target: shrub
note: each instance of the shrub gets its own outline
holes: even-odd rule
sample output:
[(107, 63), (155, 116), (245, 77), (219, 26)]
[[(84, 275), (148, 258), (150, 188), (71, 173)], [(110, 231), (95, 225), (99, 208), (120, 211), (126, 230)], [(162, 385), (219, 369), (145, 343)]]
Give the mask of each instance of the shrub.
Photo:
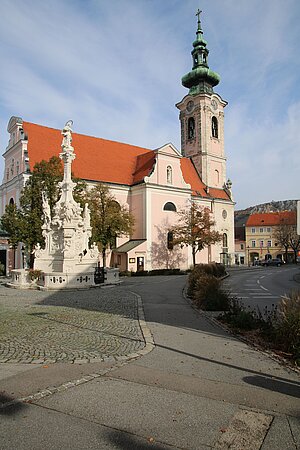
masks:
[(280, 343), (285, 351), (291, 353), (300, 363), (300, 290), (291, 292), (288, 296), (284, 296), (279, 303), (277, 310), (278, 312), (275, 326), (276, 335), (279, 345)]
[(242, 305), (238, 299), (234, 298), (230, 298), (229, 303), (229, 311), (222, 316), (221, 320), (229, 324), (233, 329), (238, 330), (244, 330), (248, 331), (260, 328), (261, 322), (258, 318), (256, 312), (252, 310), (248, 310)]
[(220, 278), (225, 275), (226, 271), (224, 266), (220, 264), (215, 263), (211, 263), (209, 264), (199, 264), (195, 266), (193, 270), (190, 274), (188, 280), (188, 282), (187, 295), (193, 298), (194, 296), (194, 292), (196, 285), (198, 279), (204, 274), (205, 274), (216, 277), (216, 278)]
[(195, 284), (193, 295), (193, 300), (197, 308), (212, 311), (225, 311), (229, 309), (229, 305), (230, 301), (228, 294), (221, 289), (221, 280), (213, 276), (206, 273), (202, 273), (198, 278)]
[(28, 274), (28, 278), (29, 276), (30, 281), (38, 280), (41, 275), (42, 275), (42, 271), (37, 269), (29, 269)]

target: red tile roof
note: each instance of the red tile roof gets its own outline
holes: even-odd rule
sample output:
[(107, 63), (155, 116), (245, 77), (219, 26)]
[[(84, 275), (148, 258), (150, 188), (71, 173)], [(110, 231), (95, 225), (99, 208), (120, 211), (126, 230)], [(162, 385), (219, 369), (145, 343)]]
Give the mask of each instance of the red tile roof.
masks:
[[(144, 148), (122, 143), (76, 133), (72, 133), (73, 140), (72, 144), (75, 150), (76, 158), (73, 163), (72, 170), (75, 177), (93, 181), (99, 181), (118, 184), (131, 185), (142, 182), (145, 176), (149, 176), (153, 169), (156, 159), (155, 151)], [(55, 129), (23, 121), (23, 130), (28, 137), (28, 150), (30, 169), (31, 171), (36, 163), (42, 160), (48, 160), (54, 155), (58, 155), (61, 148), (62, 136), (60, 130)], [(207, 198), (216, 198), (230, 200), (229, 196), (224, 190), (220, 189), (210, 188), (208, 192), (205, 189), (206, 187), (200, 178), (193, 164), (189, 158), (182, 157), (181, 160), (181, 167), (184, 179), (186, 183), (190, 184), (194, 195), (198, 195)]]
[[(149, 160), (155, 154), (152, 150), (112, 141), (94, 137), (73, 133), (72, 135), (76, 158), (72, 166), (72, 170), (75, 177), (93, 181), (99, 181), (130, 185), (139, 181), (145, 176), (143, 171), (139, 169), (140, 180), (136, 171), (137, 167), (137, 157), (146, 153), (149, 153)], [(56, 129), (46, 127), (26, 122), (23, 122), (23, 128), (28, 137), (28, 149), (30, 168), (32, 171), (34, 164), (43, 160), (48, 160), (54, 155), (58, 155), (61, 146), (62, 138), (61, 131)]]
[(264, 226), (262, 225), (270, 226), (279, 225), (283, 223), (285, 224), (296, 225), (296, 211), (281, 211), (283, 212), (262, 213), (258, 213), (250, 215), (246, 223), (246, 226)]
[(206, 185), (202, 181), (199, 176), (193, 163), (189, 158), (183, 158), (179, 161), (181, 161), (181, 167), (184, 179), (186, 183), (190, 184), (193, 192), (193, 195), (197, 196), (198, 195), (205, 198), (216, 198), (221, 199), (230, 200), (228, 195), (224, 189), (211, 188), (207, 189)]

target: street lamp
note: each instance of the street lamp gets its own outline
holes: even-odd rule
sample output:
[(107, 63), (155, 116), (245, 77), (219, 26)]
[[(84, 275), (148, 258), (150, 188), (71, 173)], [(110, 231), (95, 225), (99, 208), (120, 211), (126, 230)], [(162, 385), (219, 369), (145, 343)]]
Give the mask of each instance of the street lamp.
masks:
[(248, 256), (247, 255), (248, 263), (248, 267), (250, 267), (250, 248), (251, 247), (247, 246), (247, 250)]

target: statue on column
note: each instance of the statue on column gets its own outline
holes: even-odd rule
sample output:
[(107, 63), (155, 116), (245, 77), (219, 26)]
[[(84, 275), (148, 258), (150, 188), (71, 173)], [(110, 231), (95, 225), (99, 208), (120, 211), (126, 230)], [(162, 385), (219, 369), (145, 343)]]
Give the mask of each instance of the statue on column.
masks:
[(42, 206), (44, 219), (44, 223), (47, 227), (50, 225), (51, 221), (51, 212), (49, 202), (46, 194), (43, 190), (42, 193)]
[(72, 129), (73, 121), (71, 120), (69, 120), (65, 125), (63, 129), (61, 134), (63, 135), (62, 148), (65, 149), (73, 149), (72, 144)]

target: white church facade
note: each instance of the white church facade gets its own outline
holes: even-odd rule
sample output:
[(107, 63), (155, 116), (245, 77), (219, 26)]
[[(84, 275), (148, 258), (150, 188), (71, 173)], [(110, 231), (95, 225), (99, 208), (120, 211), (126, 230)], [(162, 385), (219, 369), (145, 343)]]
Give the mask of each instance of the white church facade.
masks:
[[(130, 271), (170, 268), (188, 269), (192, 264), (192, 248), (176, 246), (172, 249), (168, 247), (168, 232), (178, 219), (176, 212), (185, 207), (193, 200), (200, 205), (209, 208), (216, 223), (215, 228), (224, 236), (222, 241), (197, 253), (197, 263), (214, 261), (229, 264), (234, 264), (234, 203), (231, 190), (231, 183), (226, 177), (226, 159), (224, 149), (224, 109), (227, 104), (213, 89), (219, 82), (219, 76), (208, 67), (208, 51), (198, 15), (198, 27), (192, 52), (193, 62), (193, 69), (182, 78), (182, 84), (189, 89), (188, 94), (176, 105), (180, 112), (181, 136), (181, 153), (171, 144), (162, 145), (159, 149), (153, 150), (89, 136), (73, 133), (73, 145), (77, 156), (72, 168), (74, 177), (84, 179), (90, 187), (102, 181), (107, 186), (120, 204), (125, 204), (134, 217), (135, 223), (133, 235), (118, 238), (116, 247), (109, 256), (110, 266)], [(9, 143), (4, 153), (5, 165), (3, 180), (0, 189), (0, 216), (4, 213), (6, 204), (12, 203), (19, 204), (20, 194), (36, 163), (59, 155), (62, 131), (29, 122), (20, 117), (12, 116), (8, 123)], [(15, 267), (22, 268), (24, 261), (21, 244), (14, 263)], [(11, 258), (6, 257), (7, 273), (11, 268)], [(7, 256), (10, 251), (7, 245)]]

